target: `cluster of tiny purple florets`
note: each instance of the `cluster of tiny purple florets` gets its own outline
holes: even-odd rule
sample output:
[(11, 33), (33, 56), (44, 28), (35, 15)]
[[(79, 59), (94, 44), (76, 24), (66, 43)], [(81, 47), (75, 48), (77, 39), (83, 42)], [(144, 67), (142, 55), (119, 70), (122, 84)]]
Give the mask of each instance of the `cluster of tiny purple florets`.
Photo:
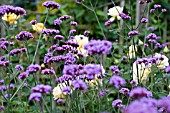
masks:
[(50, 85), (39, 84), (41, 85), (36, 85), (36, 86), (31, 88), (31, 92), (32, 92), (30, 96), (29, 95), (29, 100), (41, 101), (40, 100), (43, 94), (49, 94), (51, 92), (52, 88)]
[(110, 41), (102, 40), (91, 40), (88, 44), (84, 46), (84, 49), (87, 50), (88, 54), (92, 55), (93, 54), (109, 54), (112, 47), (112, 43)]
[(15, 36), (16, 39), (20, 41), (24, 41), (28, 40), (32, 38), (34, 38), (34, 36), (29, 32), (25, 31), (21, 31), (18, 35)]
[(61, 8), (59, 7), (61, 6), (57, 3), (53, 1), (47, 1), (43, 3), (42, 6), (44, 6), (48, 8), (57, 9)]
[(15, 13), (17, 15), (26, 15), (26, 11), (22, 8), (20, 7), (16, 7), (9, 5), (2, 5), (4, 6), (0, 6), (0, 15), (4, 15), (5, 13), (9, 14), (7, 13)]

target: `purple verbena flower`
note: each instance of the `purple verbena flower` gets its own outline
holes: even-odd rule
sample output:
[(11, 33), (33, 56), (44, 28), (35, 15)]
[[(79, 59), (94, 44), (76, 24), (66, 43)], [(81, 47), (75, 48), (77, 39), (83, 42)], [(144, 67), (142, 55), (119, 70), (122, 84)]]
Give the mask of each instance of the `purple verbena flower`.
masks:
[(20, 71), (24, 70), (23, 66), (19, 65), (16, 65), (15, 68), (16, 70)]
[(131, 20), (131, 17), (128, 15), (124, 13), (120, 13), (119, 16), (123, 19), (127, 20)]
[(126, 95), (130, 93), (128, 92), (131, 91), (127, 88), (121, 88), (121, 90), (119, 90), (119, 93)]
[(148, 23), (148, 19), (146, 18), (142, 18), (141, 21), (143, 23)]
[(60, 25), (62, 22), (63, 21), (59, 19), (55, 19), (57, 20), (54, 20), (54, 25)]
[(105, 26), (107, 26), (107, 27), (111, 25), (113, 22), (114, 21), (109, 20), (105, 22)]
[(26, 78), (27, 78), (29, 73), (27, 72), (23, 72), (19, 74), (18, 79), (22, 80)]
[(37, 85), (36, 86), (31, 88), (32, 93), (36, 93), (35, 92), (49, 94), (51, 92), (52, 88), (50, 85), (39, 84)]
[(115, 75), (116, 76), (112, 76), (110, 79), (109, 83), (114, 85), (116, 87), (114, 88), (119, 88), (120, 86), (124, 86), (126, 83), (125, 79), (122, 78), (122, 77)]
[(76, 29), (71, 29), (69, 32), (69, 34), (74, 34), (76, 31)]
[(55, 35), (59, 33), (61, 31), (54, 29), (46, 29), (42, 31), (42, 34), (51, 35)]
[(56, 40), (61, 40), (65, 38), (61, 35), (57, 35), (53, 38)]
[(161, 8), (161, 5), (159, 4), (155, 4), (154, 7), (154, 9)]
[(104, 40), (91, 40), (89, 43), (84, 46), (84, 49), (87, 50), (88, 54), (92, 55), (93, 54), (109, 54), (112, 47), (112, 43), (110, 41)]
[(58, 9), (60, 8), (60, 5), (57, 3), (53, 1), (47, 1), (43, 3), (42, 6), (46, 6), (44, 7), (55, 9), (55, 8)]
[(90, 34), (90, 31), (89, 30), (85, 30), (84, 33), (84, 35), (86, 35)]
[(162, 97), (162, 98), (158, 100), (158, 106), (164, 108), (165, 113), (170, 113), (170, 97)]
[(62, 88), (62, 92), (67, 94), (71, 94), (71, 91), (70, 86), (67, 86)]
[(119, 106), (117, 107), (122, 106), (122, 100), (118, 99), (114, 100), (112, 103), (112, 107), (114, 107)]
[(32, 20), (31, 19), (30, 24), (34, 25), (38, 22), (36, 20)]
[(78, 25), (77, 22), (73, 21), (71, 21), (70, 24), (72, 26), (77, 26)]
[(22, 31), (17, 35), (16, 34), (15, 38), (20, 41), (24, 41), (28, 40), (32, 38), (34, 38), (34, 36), (30, 33), (26, 31)]
[(118, 66), (110, 66), (110, 68), (109, 68), (113, 73), (113, 75), (120, 75), (120, 69), (119, 71)]
[(86, 92), (87, 88), (87, 87), (86, 83), (82, 80), (74, 80), (72, 83), (72, 85), (75, 90), (79, 89), (83, 91), (84, 92)]
[(52, 69), (44, 69), (44, 71), (43, 69), (41, 73), (44, 74), (55, 74), (55, 71)]
[(136, 98), (147, 97), (151, 97), (152, 96), (152, 92), (148, 91), (146, 88), (140, 87), (139, 86), (135, 88), (130, 91), (129, 96), (132, 98)]
[(20, 54), (27, 51), (27, 49), (25, 48), (21, 48), (19, 49), (14, 49), (10, 51), (10, 55), (12, 55), (12, 56), (16, 54), (19, 54), (20, 52)]
[(34, 73), (40, 70), (41, 70), (41, 66), (37, 64), (33, 65), (35, 64), (32, 64), (27, 67), (27, 72), (30, 74)]
[(76, 3), (80, 4), (85, 0), (75, 0), (76, 2)]
[(67, 20), (71, 18), (72, 17), (68, 15), (64, 15), (59, 18), (59, 19), (63, 21), (63, 20)]
[(138, 35), (140, 33), (138, 31), (134, 30), (132, 32), (131, 30), (128, 34), (129, 37), (131, 37), (135, 35)]
[(40, 100), (42, 96), (42, 94), (37, 92), (33, 93), (31, 93), (30, 97), (29, 95), (29, 100), (31, 100), (40, 101)]

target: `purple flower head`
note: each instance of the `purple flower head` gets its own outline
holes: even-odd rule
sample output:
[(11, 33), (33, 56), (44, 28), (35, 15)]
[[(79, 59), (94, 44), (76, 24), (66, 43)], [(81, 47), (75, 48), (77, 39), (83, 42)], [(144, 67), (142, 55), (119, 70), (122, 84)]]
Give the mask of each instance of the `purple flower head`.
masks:
[(141, 21), (143, 23), (148, 23), (148, 19), (146, 18), (142, 18)]
[(170, 113), (170, 97), (162, 97), (162, 98), (158, 100), (158, 106), (164, 108), (165, 113)]
[(91, 80), (92, 80), (96, 77), (94, 76), (97, 75), (102, 74), (102, 69), (101, 65), (93, 64), (86, 64), (88, 65), (84, 66), (83, 71), (86, 76), (86, 79)]
[(23, 86), (23, 87), (27, 87), (28, 85), (28, 83), (24, 83)]
[(5, 98), (7, 99), (10, 95), (11, 98), (12, 94), (5, 94)]
[[(62, 55), (58, 55), (60, 56), (53, 56), (47, 59), (48, 60), (44, 59), (45, 60), (47, 60), (43, 62), (46, 63), (52, 63), (61, 61), (65, 60), (65, 57)], [(46, 58), (47, 58), (47, 57), (46, 56)]]
[(19, 54), (20, 52), (20, 54), (24, 52), (26, 52), (27, 49), (25, 48), (22, 48), (18, 49), (14, 49), (10, 51), (10, 55), (12, 55), (12, 56), (16, 54)]
[(26, 31), (22, 31), (17, 35), (15, 37), (17, 40), (22, 41), (28, 40), (32, 38), (34, 38), (34, 36), (30, 33)]
[(85, 30), (84, 33), (85, 36), (91, 33), (90, 32), (89, 30)]
[(128, 58), (125, 56), (123, 56), (122, 59), (124, 61)]
[(26, 12), (23, 8), (19, 7), (15, 7), (15, 14), (18, 15), (26, 15)]
[(44, 74), (53, 74), (54, 76), (55, 72), (53, 69), (44, 69), (44, 71), (43, 69), (41, 73)]
[(72, 83), (72, 85), (75, 90), (79, 89), (83, 91), (84, 92), (86, 92), (87, 88), (87, 87), (86, 83), (82, 80), (74, 80)]
[(85, 0), (75, 0), (76, 2), (76, 3), (80, 4)]
[(3, 85), (4, 84), (4, 80), (2, 78), (0, 81), (0, 85)]
[(154, 31), (154, 27), (151, 26), (149, 27), (148, 28), (149, 31)]
[(142, 99), (133, 101), (130, 103), (131, 104), (127, 106), (124, 113), (158, 113), (157, 110), (156, 105), (155, 107), (156, 103), (156, 100), (153, 99), (143, 98)]
[(128, 15), (124, 13), (120, 13), (119, 16), (123, 19), (127, 20), (131, 20), (131, 17)]
[(161, 8), (161, 5), (159, 4), (155, 4), (154, 7), (154, 9)]
[(41, 85), (36, 85), (36, 86), (31, 88), (32, 93), (38, 92), (41, 93), (49, 94), (51, 92), (52, 88), (50, 85), (49, 85), (39, 84)]
[(155, 9), (150, 9), (150, 13), (154, 13)]
[(84, 46), (84, 49), (88, 51), (88, 54), (92, 55), (93, 54), (109, 54), (112, 47), (112, 43), (110, 41), (104, 40), (91, 40), (89, 43)]
[(149, 39), (157, 39), (157, 35), (153, 33), (151, 33), (146, 37), (149, 41)]
[(132, 98), (136, 98), (147, 97), (151, 97), (152, 96), (152, 92), (148, 91), (146, 88), (140, 87), (139, 86), (135, 88), (130, 91), (129, 96)]
[(69, 32), (69, 34), (73, 34), (76, 33), (76, 29), (71, 29)]
[(111, 25), (113, 22), (114, 21), (109, 20), (105, 22), (105, 26), (107, 26), (107, 27)]
[(31, 19), (30, 24), (34, 25), (38, 22), (36, 20), (32, 20)]
[(110, 79), (109, 83), (114, 85), (116, 89), (117, 87), (117, 90), (120, 86), (124, 86), (126, 83), (125, 79), (121, 78), (123, 77), (118, 76), (114, 75), (116, 76), (112, 76)]
[(53, 38), (56, 40), (63, 40), (65, 38), (61, 35), (57, 35)]
[(120, 75), (120, 69), (119, 71), (118, 66), (110, 66), (110, 69), (113, 73), (113, 75)]
[(63, 71), (63, 75), (70, 75), (74, 77), (77, 76), (81, 75), (82, 73), (83, 66), (81, 65), (71, 64), (73, 65), (64, 65)]
[(2, 106), (0, 106), (0, 111), (5, 110), (5, 108), (2, 104)]
[(71, 18), (72, 17), (68, 15), (64, 15), (59, 18), (59, 19), (63, 21), (63, 20), (67, 20)]
[(37, 64), (33, 65), (35, 64), (32, 64), (28, 66), (27, 71), (29, 74), (35, 73), (40, 70), (41, 70), (41, 66)]
[(47, 53), (46, 55), (45, 53), (44, 61), (45, 65), (49, 59), (53, 56), (51, 53)]
[(71, 21), (70, 24), (72, 26), (77, 26), (78, 25), (77, 22), (73, 21)]
[(43, 3), (42, 6), (44, 6), (48, 8), (57, 9), (61, 8), (59, 7), (61, 6), (57, 3), (53, 1), (47, 1)]
[(62, 83), (66, 82), (67, 80), (67, 83), (70, 79), (72, 81), (73, 80), (73, 76), (69, 75), (64, 75), (56, 79), (57, 82)]
[(168, 66), (165, 68), (165, 72), (169, 74), (170, 74), (170, 66)]
[(74, 64), (76, 60), (76, 58), (75, 58), (73, 53), (67, 53), (64, 57), (65, 63), (63, 64), (67, 65), (70, 64)]
[(140, 33), (138, 31), (134, 30), (132, 32), (131, 30), (128, 34), (129, 37), (131, 37), (135, 35), (138, 35)]
[(22, 80), (26, 78), (27, 78), (29, 73), (27, 72), (23, 72), (19, 74), (18, 79)]
[(99, 92), (99, 96), (101, 97), (104, 96), (105, 92), (106, 91), (102, 90)]
[[(48, 52), (53, 52), (53, 51), (59, 47), (59, 45), (57, 44), (55, 44), (51, 46), (48, 50)], [(50, 54), (51, 54), (52, 53), (50, 53)]]
[(63, 99), (57, 99), (57, 103), (60, 104), (64, 102)]
[(79, 46), (78, 42), (73, 41), (75, 40), (69, 39), (71, 40), (67, 40), (65, 43), (65, 44), (75, 47), (79, 47)]
[(59, 19), (55, 19), (57, 20), (54, 20), (54, 25), (60, 25), (62, 22), (63, 21)]
[(136, 86), (137, 85), (137, 81), (133, 80), (131, 80), (130, 83), (132, 86)]
[(54, 29), (46, 29), (42, 31), (42, 34), (51, 35), (55, 35), (59, 33), (61, 31)]
[(130, 93), (128, 92), (131, 91), (127, 88), (121, 88), (121, 90), (119, 90), (119, 93), (126, 95)]
[(14, 84), (11, 83), (9, 87), (10, 89), (14, 89), (15, 88)]
[(24, 70), (23, 66), (19, 65), (16, 65), (15, 68), (16, 70), (20, 71)]
[(67, 86), (62, 88), (62, 92), (67, 94), (71, 94), (71, 91), (70, 86)]
[(42, 94), (40, 93), (34, 92), (36, 93), (31, 93), (30, 97), (29, 95), (29, 100), (31, 100), (40, 101), (40, 100), (42, 96)]
[(162, 9), (162, 12), (167, 12), (167, 9), (163, 8), (165, 9)]
[(122, 100), (118, 99), (114, 100), (112, 103), (112, 107), (114, 107), (119, 106), (117, 107), (122, 106)]

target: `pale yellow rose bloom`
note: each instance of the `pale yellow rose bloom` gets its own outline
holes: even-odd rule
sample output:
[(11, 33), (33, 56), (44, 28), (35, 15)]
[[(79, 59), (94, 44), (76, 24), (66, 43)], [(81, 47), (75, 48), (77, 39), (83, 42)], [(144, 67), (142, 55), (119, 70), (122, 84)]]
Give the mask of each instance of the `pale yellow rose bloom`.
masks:
[(77, 42), (79, 45), (79, 47), (77, 47), (78, 52), (84, 54), (86, 56), (87, 56), (87, 52), (84, 48), (85, 45), (89, 43), (88, 37), (87, 37), (83, 35), (76, 35), (74, 38), (74, 42)]
[(168, 59), (169, 60), (165, 55), (162, 55), (158, 53), (156, 53), (155, 56), (157, 58), (163, 58), (163, 60), (158, 60), (157, 65), (158, 68), (161, 69), (165, 69), (167, 65), (168, 67), (169, 65)]
[(116, 17), (119, 21), (121, 19), (122, 18), (118, 15), (123, 12), (123, 7), (117, 6), (114, 7), (109, 9), (108, 11), (108, 15), (112, 16), (110, 19), (110, 21), (114, 21)]
[(132, 44), (129, 48), (129, 50), (128, 55), (130, 59), (135, 58), (136, 54), (135, 55), (135, 50), (137, 53), (137, 47), (133, 45)]
[[(151, 67), (150, 69), (151, 66), (146, 66), (144, 63), (138, 64), (137, 65), (135, 61), (133, 64), (133, 80), (135, 80), (138, 84), (138, 79), (139, 81), (139, 82), (144, 83), (146, 80), (148, 76), (151, 71)], [(138, 73), (137, 71), (138, 69)]]
[(9, 22), (10, 24), (14, 24), (12, 23), (16, 24), (17, 23), (16, 19), (17, 21), (20, 17), (21, 16), (14, 14), (16, 13), (7, 13), (9, 14), (5, 13), (2, 17), (3, 20)]
[(46, 29), (43, 23), (37, 23), (34, 25), (32, 25), (33, 30), (39, 33), (43, 30), (45, 30)]

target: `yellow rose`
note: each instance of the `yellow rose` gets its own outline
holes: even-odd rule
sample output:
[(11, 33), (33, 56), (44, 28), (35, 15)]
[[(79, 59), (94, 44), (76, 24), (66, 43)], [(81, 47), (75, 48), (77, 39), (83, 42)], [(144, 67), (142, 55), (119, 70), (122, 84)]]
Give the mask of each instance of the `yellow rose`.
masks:
[(76, 35), (74, 38), (74, 42), (77, 42), (79, 45), (79, 47), (77, 47), (78, 52), (84, 54), (86, 56), (87, 56), (87, 52), (84, 48), (84, 44), (85, 45), (89, 43), (88, 37), (86, 37), (83, 35)]
[(14, 13), (7, 13), (9, 14), (5, 13), (2, 17), (3, 20), (9, 22), (10, 24), (14, 24), (12, 23), (16, 24), (17, 23), (16, 19), (17, 20), (21, 17), (19, 16), (18, 16)]
[(123, 12), (123, 7), (117, 6), (114, 7), (109, 9), (108, 11), (108, 15), (112, 16), (110, 19), (110, 21), (114, 21), (116, 17), (119, 21), (121, 19), (122, 18), (118, 15)]
[(139, 64), (135, 64), (137, 63), (135, 61), (133, 64), (133, 80), (135, 80), (138, 84), (138, 79), (140, 83), (141, 81), (143, 84), (146, 80), (148, 76), (151, 71), (150, 65), (149, 67), (147, 66), (143, 63)]
[(43, 30), (45, 30), (46, 29), (43, 23), (37, 23), (34, 25), (32, 25), (33, 30), (39, 33)]

